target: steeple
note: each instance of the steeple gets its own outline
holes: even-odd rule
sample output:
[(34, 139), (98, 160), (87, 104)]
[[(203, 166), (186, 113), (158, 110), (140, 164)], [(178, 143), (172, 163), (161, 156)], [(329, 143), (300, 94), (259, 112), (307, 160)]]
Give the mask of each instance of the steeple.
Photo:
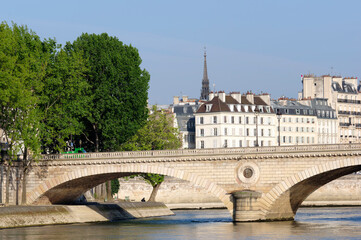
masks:
[(202, 86), (200, 100), (208, 100), (209, 98), (209, 81), (207, 71), (206, 53), (206, 47), (204, 50), (204, 66), (203, 73)]

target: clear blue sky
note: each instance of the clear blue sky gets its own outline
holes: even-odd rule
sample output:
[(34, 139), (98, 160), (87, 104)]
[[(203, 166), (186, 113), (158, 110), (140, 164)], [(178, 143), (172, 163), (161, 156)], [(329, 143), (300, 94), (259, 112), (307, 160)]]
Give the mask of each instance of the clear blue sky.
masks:
[(274, 99), (281, 96), (296, 97), (301, 88), (300, 74), (313, 73), (317, 75), (332, 74), (361, 77), (361, 1), (335, 1), (331, 0), (319, 1), (303, 1), (299, 0), (285, 1), (268, 0), (264, 1), (242, 1), (238, 0), (218, 1), (213, 0), (201, 1), (142, 0), (132, 1), (92, 1), (65, 0), (55, 2), (34, 0), (12, 1), (2, 1), (0, 8), (0, 19), (9, 23), (14, 22), (21, 25), (26, 25), (43, 38), (55, 38), (60, 43), (75, 40), (82, 32), (95, 33), (106, 32), (110, 35), (118, 37), (122, 41), (138, 48), (143, 61), (142, 66), (151, 73), (149, 97), (150, 104), (167, 104), (172, 102), (173, 96), (182, 95), (199, 98), (203, 71), (203, 47), (207, 47), (208, 74), (213, 91), (213, 82), (216, 90), (245, 92), (251, 90), (256, 93), (269, 92)]

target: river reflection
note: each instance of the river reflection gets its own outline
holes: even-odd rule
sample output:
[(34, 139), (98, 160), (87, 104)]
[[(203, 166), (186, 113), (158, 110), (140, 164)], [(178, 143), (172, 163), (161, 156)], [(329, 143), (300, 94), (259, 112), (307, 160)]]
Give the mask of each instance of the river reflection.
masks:
[(237, 223), (233, 223), (229, 213), (225, 210), (204, 210), (182, 211), (175, 211), (176, 216), (172, 216), (106, 223), (73, 225), (65, 225), (8, 229), (0, 230), (0, 239), (22, 239), (26, 240), (45, 239), (361, 239), (361, 207), (351, 207), (349, 208), (301, 208), (296, 215), (295, 221), (277, 222)]

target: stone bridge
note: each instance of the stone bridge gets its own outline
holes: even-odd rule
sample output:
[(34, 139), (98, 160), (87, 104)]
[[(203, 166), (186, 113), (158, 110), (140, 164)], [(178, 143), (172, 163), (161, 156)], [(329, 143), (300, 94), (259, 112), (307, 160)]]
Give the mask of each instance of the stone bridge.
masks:
[[(220, 199), (231, 213), (234, 221), (285, 220), (293, 219), (296, 212), (300, 205), (311, 193), (327, 183), (342, 176), (361, 170), (361, 144), (339, 144), (335, 145), (318, 145), (274, 147), (207, 149), (125, 152), (93, 153), (54, 155), (44, 155), (38, 163), (34, 164), (27, 178), (26, 192), (27, 200), (26, 204), (57, 204), (68, 203), (79, 197), (88, 190), (108, 180), (131, 175), (135, 173), (150, 173), (166, 175), (188, 181), (192, 184), (200, 186)], [(16, 196), (21, 196), (21, 183), (13, 169), (10, 179), (12, 188), (16, 190)], [(4, 195), (4, 184), (2, 184), (2, 198)], [(13, 193), (12, 198), (14, 203), (15, 196)]]

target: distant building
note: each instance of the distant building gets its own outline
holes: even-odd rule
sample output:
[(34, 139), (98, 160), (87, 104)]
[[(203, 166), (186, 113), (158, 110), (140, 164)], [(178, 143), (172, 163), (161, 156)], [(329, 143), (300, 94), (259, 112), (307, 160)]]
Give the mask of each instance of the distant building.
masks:
[(279, 119), (280, 135), (280, 145), (292, 145), (325, 144), (334, 144), (338, 142), (338, 126), (335, 110), (328, 106), (327, 99), (308, 99), (300, 101), (296, 101), (295, 99), (280, 98), (279, 100), (273, 100), (271, 104)]
[(195, 149), (195, 119), (194, 114), (198, 109), (200, 105), (199, 99), (190, 99), (186, 96), (183, 96), (181, 100), (178, 96), (173, 98), (173, 103), (171, 106), (172, 111), (175, 115), (175, 126), (178, 127), (180, 132), (182, 136), (183, 141), (182, 148), (191, 149)]
[(260, 95), (256, 95), (249, 93), (242, 95), (239, 93), (231, 93), (227, 95), (223, 92), (211, 93), (209, 95), (209, 101), (203, 103), (199, 108), (195, 115), (196, 135), (196, 148), (216, 148), (239, 147), (268, 146), (275, 146), (277, 142), (275, 130), (276, 116), (270, 104), (270, 97), (268, 94)]
[(313, 110), (313, 114), (317, 117), (317, 127), (316, 125), (318, 144), (334, 144), (339, 143), (339, 126), (336, 112), (328, 103), (328, 99), (318, 98), (313, 99), (305, 99), (298, 101), (301, 103), (308, 106)]
[(338, 134), (340, 143), (361, 143), (361, 93), (359, 92), (358, 79), (356, 78), (343, 78), (339, 76), (331, 76), (327, 75), (319, 77), (312, 75), (306, 75), (302, 77), (303, 89), (299, 96), (299, 99), (313, 99), (320, 98), (327, 99), (330, 106), (336, 110), (338, 121)]

